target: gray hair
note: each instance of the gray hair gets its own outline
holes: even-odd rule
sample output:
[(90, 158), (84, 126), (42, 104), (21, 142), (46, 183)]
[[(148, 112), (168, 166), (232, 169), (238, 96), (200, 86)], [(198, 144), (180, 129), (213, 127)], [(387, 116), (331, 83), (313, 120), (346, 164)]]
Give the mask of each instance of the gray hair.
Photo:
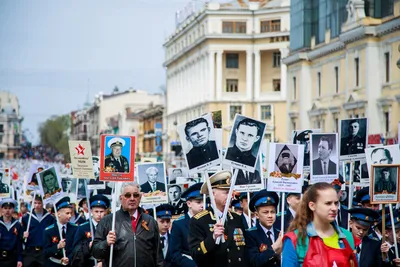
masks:
[(156, 174), (158, 174), (158, 169), (155, 167), (150, 167), (146, 169), (146, 175), (148, 175), (151, 171), (155, 171)]
[(120, 194), (122, 194), (122, 193), (126, 187), (132, 186), (133, 187), (137, 187), (140, 193), (140, 187), (138, 183), (136, 182), (123, 182), (121, 186), (121, 190)]

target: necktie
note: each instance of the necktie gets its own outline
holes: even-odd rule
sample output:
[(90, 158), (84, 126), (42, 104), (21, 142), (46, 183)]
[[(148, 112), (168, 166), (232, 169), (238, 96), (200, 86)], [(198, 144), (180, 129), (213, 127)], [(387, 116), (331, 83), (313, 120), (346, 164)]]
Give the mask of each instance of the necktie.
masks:
[(66, 237), (66, 231), (65, 227), (66, 229), (65, 225), (63, 226), (62, 227), (62, 238), (65, 239)]
[(324, 173), (326, 176), (327, 172), (327, 164), (328, 163), (324, 162)]
[(160, 244), (162, 249), (164, 249), (165, 245), (164, 241), (165, 243), (165, 238), (166, 237), (162, 236), (160, 238)]
[(132, 216), (131, 218), (132, 230), (135, 234), (136, 233), (137, 223), (135, 216)]
[(272, 243), (271, 233), (272, 235), (271, 231), (267, 231), (267, 238), (271, 243), (272, 245), (273, 241)]
[(156, 191), (156, 187), (154, 182), (152, 185), (152, 190), (153, 192)]
[(357, 254), (359, 254), (361, 251), (360, 246), (357, 246), (356, 249)]

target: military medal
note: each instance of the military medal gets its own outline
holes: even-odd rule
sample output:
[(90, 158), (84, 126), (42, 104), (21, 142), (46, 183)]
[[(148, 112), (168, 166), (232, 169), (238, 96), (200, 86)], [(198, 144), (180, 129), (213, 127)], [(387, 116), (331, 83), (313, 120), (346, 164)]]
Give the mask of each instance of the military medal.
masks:
[(268, 247), (266, 244), (262, 243), (259, 248), (259, 251), (262, 252), (266, 251)]

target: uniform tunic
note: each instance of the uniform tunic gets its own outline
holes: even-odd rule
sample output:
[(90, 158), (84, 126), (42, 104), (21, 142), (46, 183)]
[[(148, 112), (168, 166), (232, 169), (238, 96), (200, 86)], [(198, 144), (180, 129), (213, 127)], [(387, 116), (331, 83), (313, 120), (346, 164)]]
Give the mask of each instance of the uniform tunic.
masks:
[(0, 266), (5, 267), (11, 266), (14, 267), (16, 266), (18, 261), (22, 261), (22, 245), (23, 229), (21, 225), (18, 221), (13, 218), (12, 219), (10, 224), (5, 223), (2, 216), (0, 219)]

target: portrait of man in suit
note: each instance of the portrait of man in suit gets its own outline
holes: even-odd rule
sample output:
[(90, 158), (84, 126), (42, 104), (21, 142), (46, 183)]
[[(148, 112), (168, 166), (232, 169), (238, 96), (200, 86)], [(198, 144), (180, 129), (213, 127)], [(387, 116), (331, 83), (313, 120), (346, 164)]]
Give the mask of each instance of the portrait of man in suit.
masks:
[(187, 162), (190, 170), (200, 166), (212, 161), (219, 159), (219, 155), (217, 147), (215, 141), (210, 140), (210, 134), (211, 128), (208, 121), (205, 118), (201, 117), (187, 123), (184, 128), (184, 132), (186, 137), (186, 141), (190, 142), (192, 146), (189, 152), (186, 153)]
[(334, 162), (330, 159), (333, 148), (333, 137), (329, 136), (321, 136), (319, 139), (317, 152), (318, 158), (315, 158), (312, 163), (312, 167), (313, 175), (332, 175), (337, 174), (337, 170), (336, 163)]
[(159, 172), (157, 168), (153, 166), (149, 167), (148, 167), (145, 172), (147, 177), (147, 182), (141, 185), (141, 191), (145, 193), (148, 193), (157, 191), (157, 190), (165, 192), (165, 184), (161, 182), (158, 181), (159, 177)]
[[(264, 133), (265, 124), (263, 128), (257, 121), (249, 118), (245, 118), (238, 122), (235, 128), (232, 132), (231, 140), (235, 140), (233, 146), (228, 147), (226, 154), (226, 159), (249, 166), (254, 167), (256, 162), (256, 156), (258, 155), (259, 147), (259, 141)], [(238, 115), (236, 118), (240, 118)]]

